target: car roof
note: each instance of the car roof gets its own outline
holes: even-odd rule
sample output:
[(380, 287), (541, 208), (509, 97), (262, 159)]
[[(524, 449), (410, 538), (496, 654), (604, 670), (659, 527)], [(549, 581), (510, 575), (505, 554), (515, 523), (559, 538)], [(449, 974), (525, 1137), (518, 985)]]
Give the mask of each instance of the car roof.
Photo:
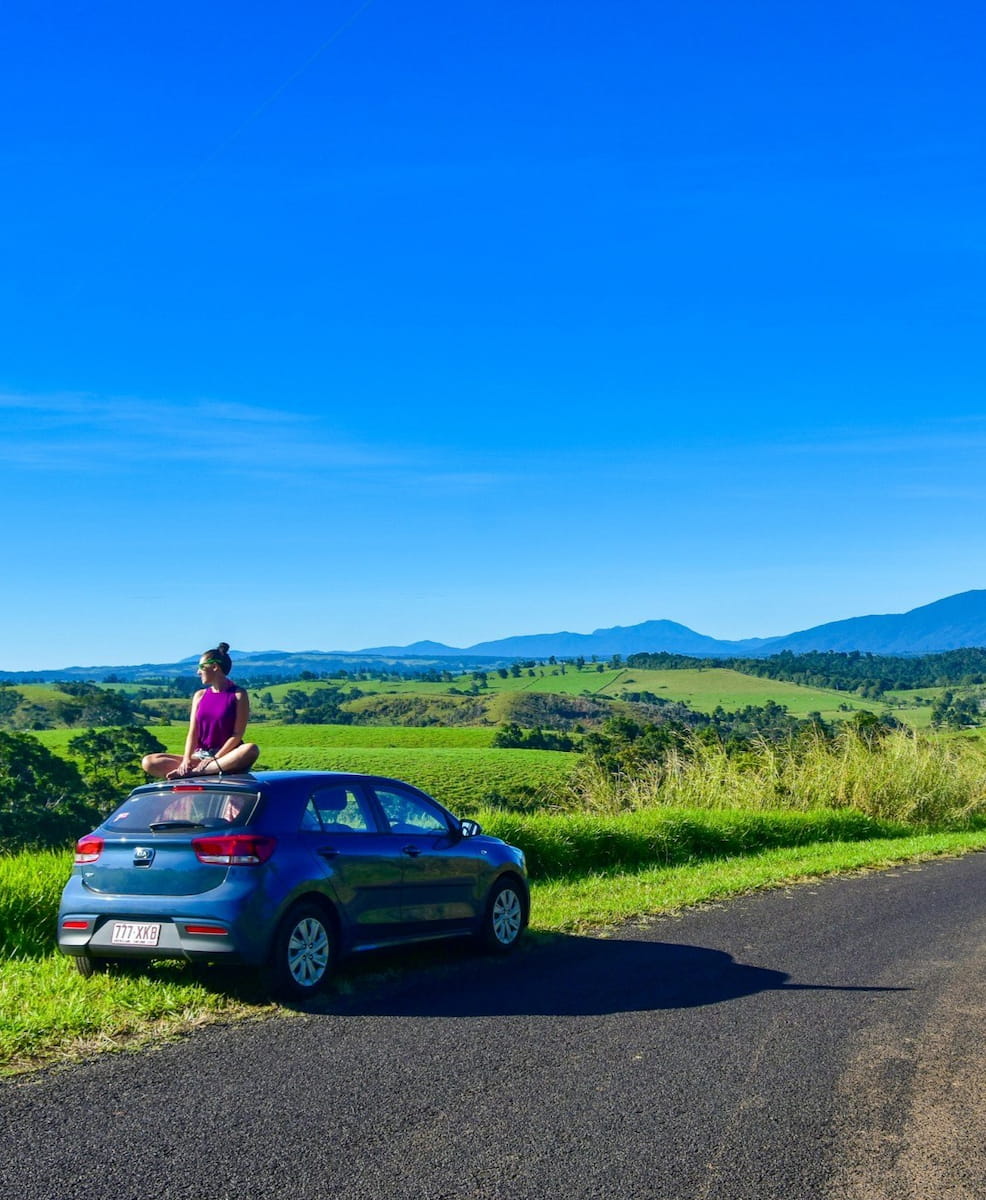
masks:
[(309, 783), (323, 782), (327, 784), (348, 780), (399, 784), (415, 791), (422, 791), (414, 785), (399, 779), (350, 771), (284, 770), (263, 770), (250, 773), (202, 775), (165, 780), (157, 780), (140, 786), (136, 790), (197, 786), (241, 786), (246, 787), (285, 784), (303, 785)]

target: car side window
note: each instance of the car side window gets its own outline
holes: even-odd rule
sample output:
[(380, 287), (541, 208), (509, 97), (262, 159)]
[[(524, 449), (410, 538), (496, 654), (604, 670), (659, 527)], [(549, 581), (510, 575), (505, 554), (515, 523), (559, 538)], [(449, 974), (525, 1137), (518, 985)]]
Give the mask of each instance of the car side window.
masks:
[(308, 802), (304, 811), (300, 827), (302, 831), (321, 832), (322, 826), (315, 805), (313, 798), (309, 798)]
[[(317, 789), (310, 798), (306, 812), (306, 823), (311, 809), (317, 822), (314, 828), (328, 832), (345, 833), (374, 831), (374, 826), (365, 801), (358, 791), (346, 785), (340, 784)], [(305, 822), (303, 828), (310, 828)]]
[(385, 788), (377, 787), (375, 793), (387, 819), (391, 832), (402, 834), (445, 834), (449, 832), (448, 823), (442, 812), (427, 802), (424, 798), (397, 788)]

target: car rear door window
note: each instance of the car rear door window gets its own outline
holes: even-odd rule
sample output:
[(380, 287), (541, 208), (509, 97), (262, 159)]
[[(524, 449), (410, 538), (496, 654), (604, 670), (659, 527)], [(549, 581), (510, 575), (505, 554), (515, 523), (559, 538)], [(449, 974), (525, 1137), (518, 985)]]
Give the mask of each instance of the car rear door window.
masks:
[(377, 831), (366, 800), (354, 787), (343, 784), (337, 784), (319, 788), (313, 792), (306, 807), (303, 828), (335, 833), (365, 833)]
[(408, 835), (440, 835), (449, 833), (449, 826), (443, 813), (421, 796), (395, 787), (376, 787), (375, 793), (388, 822), (391, 832)]

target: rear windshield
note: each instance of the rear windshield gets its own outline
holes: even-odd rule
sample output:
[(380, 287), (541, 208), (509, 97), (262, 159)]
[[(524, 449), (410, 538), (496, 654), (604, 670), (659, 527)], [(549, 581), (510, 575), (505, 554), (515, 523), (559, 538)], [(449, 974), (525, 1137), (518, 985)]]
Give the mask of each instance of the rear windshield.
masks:
[(259, 793), (185, 786), (153, 792), (132, 794), (104, 823), (109, 830), (142, 832), (175, 829), (213, 829), (239, 827), (248, 824), (256, 808), (259, 797)]

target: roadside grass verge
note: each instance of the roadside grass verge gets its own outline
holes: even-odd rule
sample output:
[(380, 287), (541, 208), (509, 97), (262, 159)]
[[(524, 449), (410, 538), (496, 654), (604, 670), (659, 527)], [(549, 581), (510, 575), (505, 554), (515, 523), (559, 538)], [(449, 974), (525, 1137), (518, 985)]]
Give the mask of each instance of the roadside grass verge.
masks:
[(2, 990), (10, 960), (41, 957), (49, 952), (55, 936), (55, 924), (61, 891), (70, 873), (73, 857), (72, 851), (30, 851), (12, 855), (0, 855), (0, 960), (4, 962), (3, 977), (0, 981)]
[(139, 970), (98, 974), (85, 981), (66, 957), (50, 952), (41, 958), (5, 960), (0, 978), (0, 1075), (16, 1073), (108, 1050), (134, 1047), (172, 1037), (206, 1024), (274, 1013), (278, 1007), (255, 991), (237, 986), (237, 978), (184, 964), (156, 963)]
[(663, 809), (652, 808), (612, 815), (482, 812), (477, 816), (485, 831), (524, 849), (531, 879), (538, 881), (566, 876), (579, 877), (600, 873), (635, 871), (645, 867), (681, 866), (716, 859), (754, 854), (772, 848), (836, 842), (851, 842), (909, 836), (914, 830), (898, 822), (876, 820), (853, 810), (817, 810), (812, 812)]
[(917, 834), (905, 837), (771, 849), (758, 853), (672, 867), (652, 867), (630, 872), (597, 872), (583, 877), (548, 880), (534, 885), (532, 930), (582, 932), (607, 925), (671, 913), (690, 906), (771, 887), (793, 885), (813, 878), (870, 869), (884, 869), (901, 863), (986, 850), (986, 829), (947, 833)]

